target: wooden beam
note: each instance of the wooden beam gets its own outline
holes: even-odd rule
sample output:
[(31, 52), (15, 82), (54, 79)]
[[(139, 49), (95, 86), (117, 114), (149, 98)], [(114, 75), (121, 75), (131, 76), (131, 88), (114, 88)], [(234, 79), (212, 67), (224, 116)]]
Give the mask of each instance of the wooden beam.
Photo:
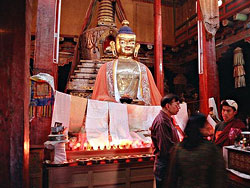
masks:
[(230, 45), (236, 42), (244, 39), (248, 37), (250, 37), (250, 29), (246, 29), (248, 30), (245, 30), (239, 33), (236, 34), (238, 35), (233, 35), (230, 37), (224, 40), (223, 41), (221, 46), (217, 48), (218, 50), (222, 47)]

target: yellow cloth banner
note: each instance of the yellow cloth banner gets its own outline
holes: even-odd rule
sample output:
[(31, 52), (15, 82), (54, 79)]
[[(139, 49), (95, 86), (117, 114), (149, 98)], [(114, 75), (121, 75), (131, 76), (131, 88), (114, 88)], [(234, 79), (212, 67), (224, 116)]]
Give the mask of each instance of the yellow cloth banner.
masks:
[(77, 96), (71, 96), (71, 100), (70, 117), (70, 121), (69, 132), (78, 133), (80, 130), (83, 124), (83, 122), (85, 115), (86, 107), (87, 103), (87, 99), (86, 98), (82, 98)]

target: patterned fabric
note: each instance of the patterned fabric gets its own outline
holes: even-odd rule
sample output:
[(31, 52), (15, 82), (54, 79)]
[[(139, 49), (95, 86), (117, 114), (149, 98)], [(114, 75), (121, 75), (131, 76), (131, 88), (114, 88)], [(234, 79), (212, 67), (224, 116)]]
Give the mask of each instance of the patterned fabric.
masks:
[(231, 129), (234, 128), (241, 129), (241, 130), (245, 128), (245, 124), (241, 121), (238, 119), (234, 119), (229, 122), (225, 122), (223, 121), (218, 123), (215, 128), (214, 137), (213, 139), (215, 144), (221, 147), (231, 145), (235, 144), (234, 143), (234, 139), (230, 139), (229, 134)]
[(146, 70), (146, 66), (143, 64), (139, 63), (139, 64), (141, 71), (141, 79), (140, 77), (141, 83), (141, 87), (142, 91), (141, 91), (143, 99), (143, 101), (144, 101), (146, 105), (150, 105), (150, 99), (151, 99), (149, 86), (149, 82)]
[(38, 82), (31, 80), (31, 92), (30, 105), (33, 106), (44, 106), (53, 104), (54, 100), (54, 95), (52, 89), (49, 85), (48, 83), (44, 82)]
[(113, 68), (115, 64), (114, 62), (118, 60), (113, 60), (115, 61), (107, 62), (107, 70), (106, 72), (108, 88), (109, 95), (113, 97), (114, 98), (115, 98), (114, 89), (114, 79), (113, 72)]
[(201, 11), (203, 19), (203, 22), (205, 26), (207, 32), (208, 32), (214, 36), (215, 36), (216, 33), (220, 25), (219, 17), (219, 13), (218, 0), (199, 0), (201, 1), (197, 1), (200, 3)]
[[(145, 103), (146, 105), (150, 105), (151, 99), (149, 86), (149, 82), (147, 74), (146, 67), (145, 65), (138, 62), (137, 63), (139, 64), (141, 72), (140, 76), (141, 86), (140, 84), (140, 89), (142, 97), (142, 99)], [(113, 60), (115, 61), (108, 62), (107, 65), (107, 69), (106, 73), (107, 79), (108, 89), (109, 95), (115, 98), (114, 83), (114, 74), (116, 63), (118, 63), (118, 60)]]
[(170, 165), (168, 175), (168, 180), (164, 183), (164, 187), (179, 188), (222, 188), (227, 187), (226, 180), (227, 180), (226, 175), (226, 171), (224, 162), (223, 157), (221, 152), (217, 146), (212, 143), (205, 140), (196, 147), (192, 149), (188, 150), (183, 147), (181, 143), (174, 147), (171, 153), (170, 160)]
[(51, 117), (52, 115), (52, 109), (54, 101), (54, 95), (53, 90), (49, 84), (45, 82), (39, 81), (40, 82), (32, 80), (30, 82), (31, 89), (30, 92), (30, 101), (29, 114), (29, 118), (31, 119), (35, 117)]

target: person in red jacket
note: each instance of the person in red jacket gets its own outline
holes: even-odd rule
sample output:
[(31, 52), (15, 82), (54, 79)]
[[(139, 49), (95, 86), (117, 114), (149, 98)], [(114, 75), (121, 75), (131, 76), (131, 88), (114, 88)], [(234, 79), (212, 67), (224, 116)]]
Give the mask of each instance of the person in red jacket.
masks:
[(235, 138), (237, 138), (241, 132), (241, 130), (245, 128), (245, 124), (240, 120), (235, 118), (235, 117), (237, 113), (238, 107), (237, 103), (233, 100), (227, 99), (229, 100), (223, 100), (221, 103), (222, 111), (222, 115), (223, 121), (220, 122), (216, 125), (214, 135), (213, 140), (215, 144), (221, 147), (225, 146), (232, 145), (234, 144)]

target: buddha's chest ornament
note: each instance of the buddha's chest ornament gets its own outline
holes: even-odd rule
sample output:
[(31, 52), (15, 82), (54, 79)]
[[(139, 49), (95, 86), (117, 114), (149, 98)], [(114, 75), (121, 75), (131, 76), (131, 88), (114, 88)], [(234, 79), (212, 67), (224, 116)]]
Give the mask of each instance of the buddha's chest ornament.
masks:
[(120, 96), (123, 97), (123, 96), (128, 97), (135, 99), (136, 99), (137, 95), (138, 88), (140, 76), (140, 70), (138, 65), (136, 61), (132, 59), (128, 60), (118, 60), (116, 75), (117, 79), (117, 86)]

